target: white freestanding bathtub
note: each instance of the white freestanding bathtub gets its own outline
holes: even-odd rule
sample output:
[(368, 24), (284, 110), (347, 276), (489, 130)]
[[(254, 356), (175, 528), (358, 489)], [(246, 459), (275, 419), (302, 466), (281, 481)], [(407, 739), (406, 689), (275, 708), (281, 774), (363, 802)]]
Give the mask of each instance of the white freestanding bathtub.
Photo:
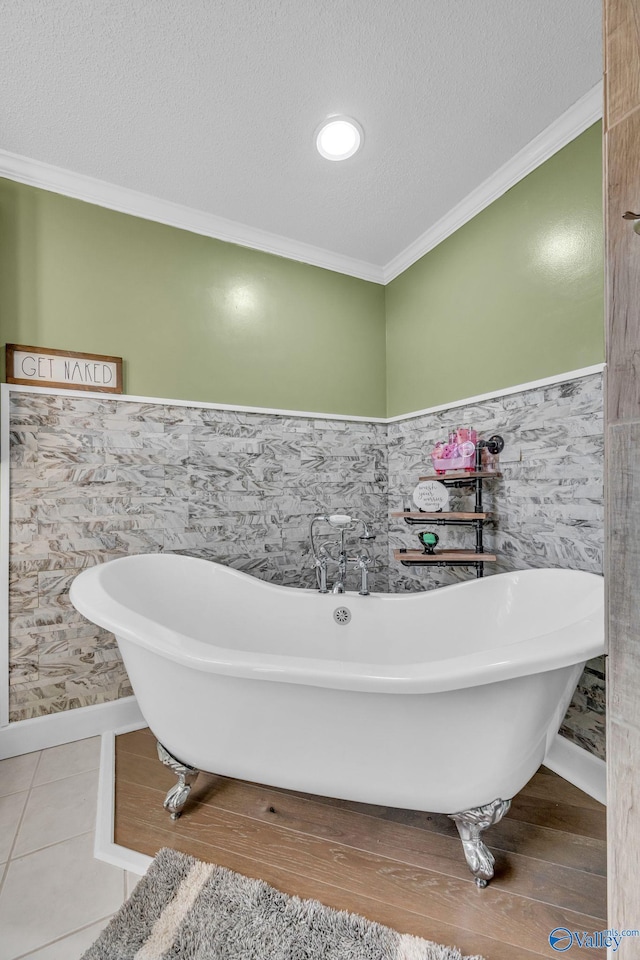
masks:
[(71, 601), (83, 615), (116, 635), (139, 706), (161, 746), (161, 758), (176, 771), (180, 780), (164, 802), (175, 818), (180, 813), (198, 769), (242, 779), (334, 797), (454, 815), (468, 860), (480, 886), (493, 876), (492, 858), (480, 840), (481, 831), (505, 814), (509, 801), (535, 773), (559, 728), (586, 660), (604, 652), (603, 580), (596, 575), (576, 571), (540, 569), (506, 573), (417, 594), (395, 595), (321, 594), (315, 591), (276, 586), (215, 563), (178, 554), (131, 556), (85, 570), (72, 584)]

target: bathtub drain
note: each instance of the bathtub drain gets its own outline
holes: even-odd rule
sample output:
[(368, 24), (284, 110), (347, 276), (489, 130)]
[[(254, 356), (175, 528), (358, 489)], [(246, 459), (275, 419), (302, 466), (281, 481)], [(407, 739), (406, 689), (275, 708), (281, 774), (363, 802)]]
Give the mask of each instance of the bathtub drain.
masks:
[(351, 618), (351, 613), (349, 609), (345, 607), (337, 607), (333, 613), (333, 617), (336, 623), (341, 624), (346, 624), (350, 622)]

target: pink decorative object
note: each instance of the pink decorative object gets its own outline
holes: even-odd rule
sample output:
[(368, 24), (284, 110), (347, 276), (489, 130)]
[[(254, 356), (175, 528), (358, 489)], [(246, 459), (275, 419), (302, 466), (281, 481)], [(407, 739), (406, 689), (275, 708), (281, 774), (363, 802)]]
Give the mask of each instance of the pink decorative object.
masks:
[(459, 428), (449, 434), (449, 443), (437, 442), (431, 454), (434, 469), (437, 474), (442, 474), (448, 471), (461, 470), (471, 471), (475, 470), (477, 434), (475, 430), (470, 428)]

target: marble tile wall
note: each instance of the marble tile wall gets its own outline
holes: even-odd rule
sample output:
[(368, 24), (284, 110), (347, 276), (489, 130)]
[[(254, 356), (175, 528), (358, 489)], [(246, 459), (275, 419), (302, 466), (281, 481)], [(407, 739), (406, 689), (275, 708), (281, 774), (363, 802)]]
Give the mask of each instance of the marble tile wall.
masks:
[[(601, 379), (599, 375), (387, 425), (223, 411), (159, 404), (13, 393), (11, 402), (10, 657), (10, 717), (17, 720), (113, 699), (131, 692), (113, 637), (82, 619), (68, 603), (68, 586), (82, 567), (126, 554), (164, 551), (181, 552), (220, 561), (279, 584), (313, 586), (308, 547), (309, 516), (322, 511), (359, 513), (377, 531), (375, 589), (396, 592), (422, 590), (470, 576), (470, 569), (405, 569), (391, 558), (392, 547), (415, 544), (415, 533), (401, 521), (388, 521), (388, 513), (409, 503), (418, 476), (428, 470), (428, 454), (434, 442), (460, 423), (475, 426), (485, 434), (502, 433), (507, 444), (501, 458), (503, 479), (487, 486), (487, 507), (495, 512), (496, 526), (487, 529), (486, 546), (501, 555), (496, 570), (546, 565), (601, 571), (603, 527)], [(564, 734), (601, 757), (604, 751), (604, 667), (600, 660), (589, 663), (563, 728)], [(472, 542), (473, 532), (436, 527), (443, 546)]]
[[(576, 380), (471, 404), (388, 425), (389, 510), (396, 511), (411, 505), (412, 493), (419, 476), (432, 473), (429, 454), (435, 442), (459, 426), (473, 426), (486, 437), (496, 432), (504, 437), (505, 448), (499, 459), (503, 478), (484, 484), (486, 508), (494, 514), (495, 524), (485, 527), (485, 550), (498, 554), (498, 563), (485, 566), (488, 573), (542, 566), (569, 567), (602, 574), (603, 557), (603, 469), (602, 376), (598, 374)], [(604, 757), (604, 657), (588, 663), (561, 732), (565, 736), (599, 756)], [(394, 592), (424, 590), (470, 577), (473, 568), (404, 567), (390, 560), (390, 590)], [(417, 546), (416, 530), (400, 519), (389, 521), (389, 548)], [(474, 533), (471, 528), (434, 527), (442, 546), (474, 546)], [(452, 493), (452, 509), (473, 509), (473, 494)]]
[(216, 560), (278, 584), (311, 587), (315, 575), (309, 564), (308, 527), (310, 516), (324, 511), (362, 515), (377, 533), (374, 589), (388, 589), (386, 425), (321, 419), (294, 418), (107, 399), (102, 400), (12, 393), (10, 415), (11, 499), (10, 553), (10, 719), (17, 720), (119, 698), (132, 692), (112, 636), (87, 622), (71, 606), (67, 592), (74, 577), (83, 567), (127, 554), (166, 551), (186, 553)]

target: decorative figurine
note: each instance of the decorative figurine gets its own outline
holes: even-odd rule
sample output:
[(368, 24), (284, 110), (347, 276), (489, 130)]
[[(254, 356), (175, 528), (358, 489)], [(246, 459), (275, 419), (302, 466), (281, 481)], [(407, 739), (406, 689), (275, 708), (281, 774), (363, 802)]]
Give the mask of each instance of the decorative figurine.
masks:
[(418, 534), (418, 538), (423, 546), (425, 554), (434, 555), (434, 549), (440, 540), (436, 533), (428, 531), (423, 531)]

